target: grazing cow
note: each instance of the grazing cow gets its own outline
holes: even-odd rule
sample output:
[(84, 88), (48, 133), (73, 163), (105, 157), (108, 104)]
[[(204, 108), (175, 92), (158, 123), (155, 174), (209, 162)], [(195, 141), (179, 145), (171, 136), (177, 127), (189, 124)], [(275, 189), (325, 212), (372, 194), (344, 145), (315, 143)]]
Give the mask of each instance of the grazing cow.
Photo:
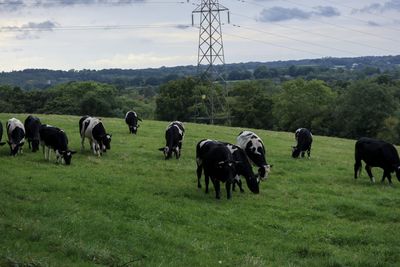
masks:
[(103, 152), (105, 152), (110, 149), (111, 137), (113, 135), (106, 133), (106, 131), (101, 120), (97, 118), (87, 116), (83, 116), (79, 121), (79, 127), (81, 138), (81, 143), (82, 151), (84, 148), (84, 141), (86, 136), (89, 140), (89, 142), (92, 150), (95, 155), (101, 156)]
[(181, 154), (182, 144), (184, 138), (184, 134), (185, 130), (182, 122), (178, 121), (174, 121), (169, 124), (166, 129), (165, 136), (166, 142), (166, 146), (162, 148), (159, 148), (159, 150), (164, 152), (165, 159), (168, 159), (172, 157), (173, 152), (178, 160)]
[(10, 147), (10, 155), (14, 156), (18, 153), (22, 153), (22, 147), (25, 141), (25, 131), (24, 126), (21, 122), (21, 121), (15, 118), (9, 119), (6, 125), (8, 137), (8, 143)]
[(125, 121), (129, 128), (129, 132), (133, 134), (137, 134), (138, 127), (141, 125), (138, 125), (138, 121), (142, 121), (138, 116), (136, 112), (132, 111), (128, 111), (126, 114), (125, 119)]
[(233, 157), (233, 159), (236, 163), (236, 174), (232, 189), (235, 191), (235, 184), (237, 183), (239, 187), (241, 192), (245, 192), (242, 187), (242, 183), (240, 177), (240, 175), (245, 177), (247, 185), (251, 192), (258, 194), (259, 192), (259, 182), (258, 173), (256, 176), (254, 173), (251, 165), (246, 154), (243, 149), (238, 146), (228, 143), (224, 143), (231, 153)]
[(301, 157), (305, 157), (305, 152), (307, 152), (308, 156), (309, 159), (310, 157), (311, 147), (313, 139), (312, 134), (308, 129), (304, 128), (300, 128), (295, 131), (295, 138), (297, 142), (297, 145), (292, 147), (292, 157), (294, 158), (298, 158), (301, 153)]
[(270, 172), (272, 165), (269, 165), (266, 160), (266, 151), (263, 142), (260, 137), (259, 137), (254, 133), (250, 131), (242, 131), (237, 138), (237, 145), (243, 149), (246, 153), (247, 157), (250, 159), (253, 164), (259, 168), (258, 171), (261, 180), (266, 180)]
[[(51, 149), (53, 149), (56, 155), (56, 163), (63, 163), (66, 165), (70, 165), (72, 157), (72, 155), (76, 153), (76, 151), (72, 151), (68, 149), (68, 139), (66, 133), (62, 130), (56, 127), (44, 124), (40, 126), (39, 132), (40, 140), (40, 144), (42, 145), (45, 158), (50, 161), (50, 157)], [(47, 152), (45, 149), (46, 146)]]
[(204, 169), (205, 183), (206, 187), (205, 192), (208, 193), (209, 180), (210, 178), (213, 183), (216, 194), (216, 198), (220, 200), (220, 182), (226, 183), (225, 184), (228, 199), (232, 198), (231, 197), (231, 186), (234, 181), (236, 175), (235, 162), (233, 158), (232, 154), (227, 146), (223, 143), (213, 140), (206, 139), (199, 141), (196, 147), (197, 179), (198, 177), (198, 188), (201, 188), (200, 179), (202, 174), (202, 170)]
[(1, 122), (0, 123), (0, 146), (2, 146), (6, 144), (6, 142), (1, 142), (3, 134), (3, 126)]
[(26, 137), (28, 142), (29, 148), (33, 151), (31, 152), (35, 152), (40, 149), (39, 148), (39, 142), (40, 140), (39, 131), (41, 124), (40, 119), (31, 115), (29, 115), (26, 119), (24, 123), (24, 125), (26, 132)]
[(391, 173), (395, 172), (398, 180), (400, 181), (400, 161), (398, 153), (396, 149), (392, 144), (379, 140), (368, 138), (363, 137), (358, 140), (355, 145), (355, 155), (354, 174), (354, 178), (357, 179), (357, 173), (360, 174), (362, 165), (361, 160), (363, 160), (366, 164), (365, 168), (370, 178), (371, 182), (375, 183), (375, 179), (372, 174), (371, 169), (373, 167), (381, 167), (384, 171), (381, 182), (383, 183), (387, 177), (390, 184), (392, 183), (391, 178)]

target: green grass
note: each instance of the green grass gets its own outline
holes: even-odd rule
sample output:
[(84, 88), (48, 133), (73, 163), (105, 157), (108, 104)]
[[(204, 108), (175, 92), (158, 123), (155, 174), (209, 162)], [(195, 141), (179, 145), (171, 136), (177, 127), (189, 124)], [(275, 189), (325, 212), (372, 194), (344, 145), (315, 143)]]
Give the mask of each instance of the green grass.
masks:
[[(164, 146), (164, 133), (167, 122), (143, 121), (137, 136), (129, 135), (127, 127), (122, 119), (104, 119), (106, 129), (113, 134), (112, 149), (101, 158), (92, 155), (88, 149), (81, 153), (78, 129), (78, 117), (70, 116), (40, 115), (41, 121), (65, 129), (70, 140), (70, 148), (79, 151), (73, 158), (70, 166), (56, 165), (55, 161), (47, 162), (41, 152), (32, 153), (25, 147), (23, 156), (9, 157), (8, 146), (0, 147), (0, 266), (90, 266), (94, 265), (117, 266), (361, 266), (398, 266), (400, 262), (400, 199), (398, 182), (393, 186), (369, 183), (365, 170), (357, 181), (353, 179), (354, 141), (342, 139), (315, 136), (311, 159), (295, 159), (290, 158), (294, 135), (290, 133), (255, 130), (266, 144), (269, 163), (274, 165), (269, 180), (262, 183), (260, 195), (251, 194), (247, 188), (245, 193), (235, 192), (232, 199), (228, 201), (223, 187), (221, 200), (216, 201), (213, 186), (209, 195), (197, 189), (195, 155), (195, 145), (203, 137), (233, 142), (242, 129), (186, 123), (186, 132), (181, 159), (165, 161), (158, 148)], [(0, 114), (1, 123), (14, 116), (23, 121), (27, 115), (15, 114)], [(377, 178), (383, 173), (378, 169), (372, 169)]]

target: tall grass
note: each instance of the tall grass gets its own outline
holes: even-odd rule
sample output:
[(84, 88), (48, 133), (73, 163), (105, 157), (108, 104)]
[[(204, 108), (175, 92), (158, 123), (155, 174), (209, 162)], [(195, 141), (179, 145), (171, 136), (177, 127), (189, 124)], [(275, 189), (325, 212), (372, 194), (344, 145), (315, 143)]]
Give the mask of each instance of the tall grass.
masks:
[[(353, 180), (354, 140), (315, 136), (310, 160), (290, 158), (294, 135), (289, 133), (254, 130), (263, 140), (267, 148), (267, 161), (274, 165), (269, 181), (262, 183), (260, 194), (234, 192), (232, 200), (227, 200), (223, 189), (221, 200), (216, 200), (213, 187), (208, 195), (197, 189), (195, 154), (195, 145), (200, 139), (208, 138), (234, 142), (237, 134), (244, 129), (186, 123), (186, 132), (181, 159), (165, 161), (158, 148), (164, 146), (164, 133), (167, 122), (143, 121), (136, 137), (131, 135), (122, 119), (103, 118), (107, 131), (113, 134), (111, 149), (101, 159), (94, 156), (88, 148), (81, 153), (77, 116), (38, 115), (43, 122), (65, 129), (70, 141), (70, 148), (79, 151), (73, 157), (71, 166), (56, 165), (54, 160), (47, 162), (41, 152), (31, 153), (25, 145), (23, 156), (10, 157), (8, 146), (0, 147), (0, 266), (89, 266), (93, 265), (116, 266), (361, 266), (398, 266), (400, 259), (400, 231), (399, 184), (392, 186), (370, 183), (364, 170), (359, 180)], [(4, 126), (6, 120), (14, 116), (24, 121), (26, 114), (0, 114)], [(372, 169), (377, 177), (383, 173), (377, 169)]]

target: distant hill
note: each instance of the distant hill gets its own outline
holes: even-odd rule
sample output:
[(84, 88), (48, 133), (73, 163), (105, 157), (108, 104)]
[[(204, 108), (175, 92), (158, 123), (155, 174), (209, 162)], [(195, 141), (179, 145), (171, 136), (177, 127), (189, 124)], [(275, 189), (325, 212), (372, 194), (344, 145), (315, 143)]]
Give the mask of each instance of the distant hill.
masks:
[[(42, 69), (26, 69), (21, 71), (3, 72), (0, 73), (0, 85), (8, 85), (17, 86), (27, 90), (36, 89), (44, 89), (57, 84), (73, 81), (85, 81), (90, 80), (99, 82), (110, 83), (122, 88), (136, 86), (156, 86), (171, 80), (186, 76), (195, 76), (197, 73), (197, 66), (178, 66), (176, 67), (168, 67), (141, 69), (132, 69), (72, 70), (66, 71)], [(315, 73), (326, 72), (333, 69), (340, 69), (343, 71), (360, 71), (369, 68), (373, 69), (366, 72), (368, 75), (388, 71), (398, 70), (400, 65), (400, 55), (396, 56), (374, 56), (350, 58), (333, 58), (329, 57), (325, 58), (267, 62), (254, 62), (227, 64), (224, 69), (225, 76), (227, 80), (235, 80), (252, 79), (254, 72), (257, 68), (264, 67), (276, 70), (268, 78), (305, 76), (313, 72), (309, 78), (315, 78), (326, 79), (326, 75), (319, 76)], [(304, 68), (299, 72), (293, 71), (293, 68)], [(348, 75), (344, 79), (352, 79)]]

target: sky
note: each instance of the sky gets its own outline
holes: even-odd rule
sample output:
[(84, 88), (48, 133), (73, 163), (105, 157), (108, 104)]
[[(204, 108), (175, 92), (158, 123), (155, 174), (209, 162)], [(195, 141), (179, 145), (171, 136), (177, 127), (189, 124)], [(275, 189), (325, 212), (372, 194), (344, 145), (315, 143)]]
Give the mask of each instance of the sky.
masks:
[[(197, 65), (200, 16), (194, 13), (194, 26), (192, 26), (192, 13), (202, 1), (189, 0), (49, 0), (0, 0), (0, 71), (22, 70), (29, 68), (41, 68), (67, 70), (122, 68), (129, 69), (156, 68), (166, 66)], [(229, 24), (227, 12), (222, 12), (221, 17), (225, 59), (226, 63), (236, 63), (254, 61), (262, 62), (330, 57), (348, 57), (390, 55), (399, 55), (400, 31), (400, 0), (220, 0), (219, 3), (229, 9)]]

